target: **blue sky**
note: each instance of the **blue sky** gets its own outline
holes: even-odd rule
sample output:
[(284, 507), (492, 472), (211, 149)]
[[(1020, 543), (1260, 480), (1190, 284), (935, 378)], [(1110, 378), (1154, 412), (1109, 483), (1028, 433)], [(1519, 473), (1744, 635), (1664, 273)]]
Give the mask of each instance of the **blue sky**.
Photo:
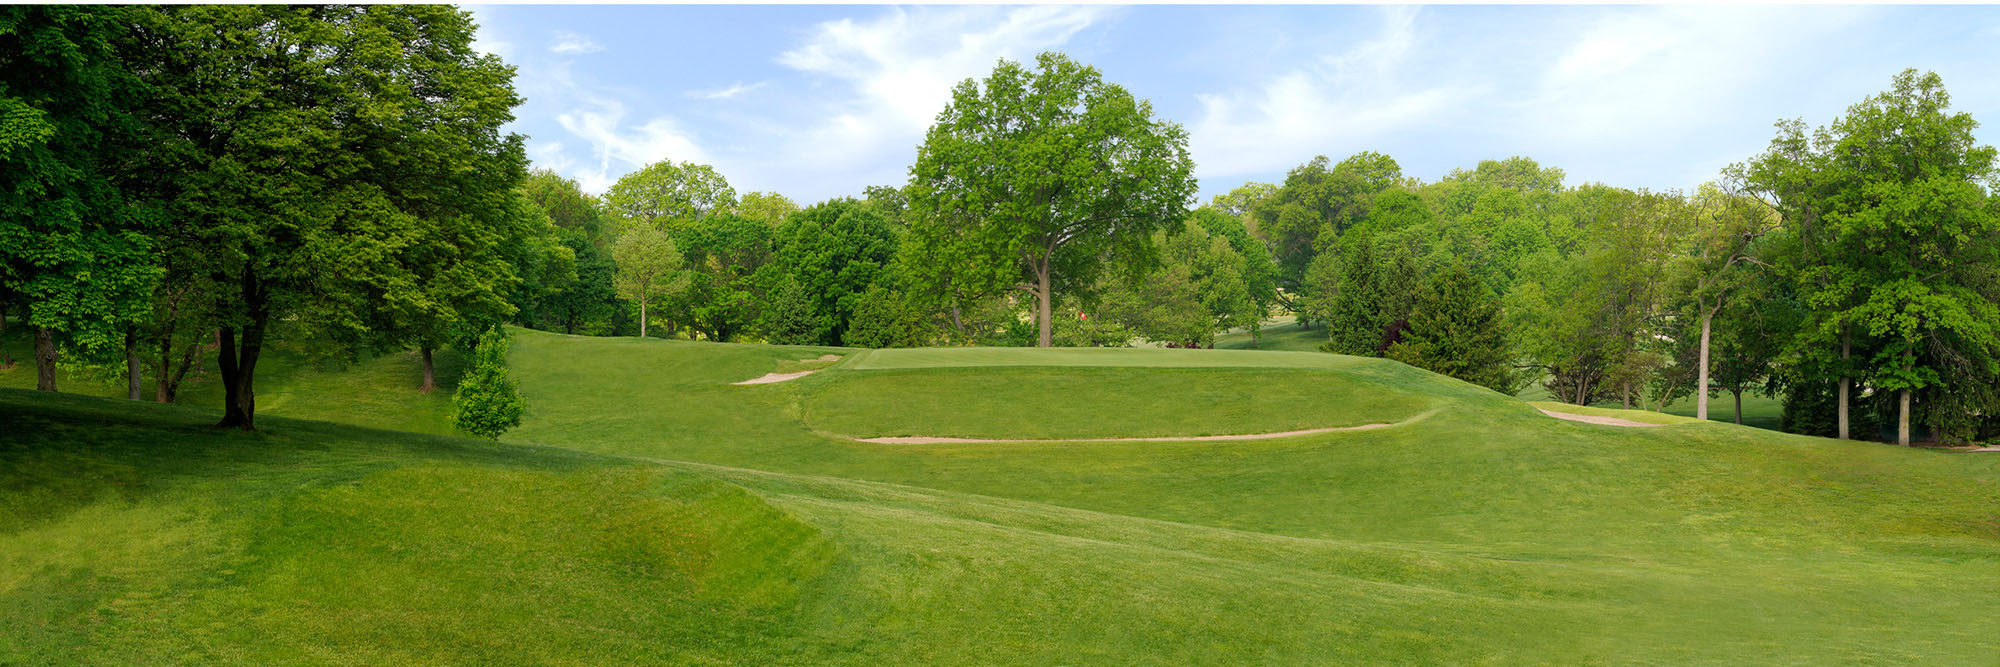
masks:
[(642, 164), (667, 158), (713, 164), (742, 192), (774, 190), (804, 204), (905, 181), (918, 144), (956, 81), (985, 76), (998, 58), (1030, 61), (1037, 52), (1056, 49), (1100, 68), (1107, 79), (1152, 102), (1158, 115), (1188, 128), (1203, 200), (1249, 181), (1278, 182), (1289, 169), (1321, 153), (1336, 159), (1367, 149), (1394, 156), (1407, 174), (1430, 180), (1483, 159), (1525, 155), (1567, 172), (1571, 184), (1594, 181), (1629, 187), (1691, 188), (1766, 146), (1780, 117), (1824, 124), (1910, 66), (1940, 73), (1957, 108), (1980, 119), (1982, 143), (2000, 143), (2000, 7), (1958, 6), (1593, 7), (1145, 6), (501, 6), (471, 6), (481, 27), (478, 46), (518, 67), (517, 88), (526, 99), (511, 129), (528, 136), (530, 158), (598, 192)]

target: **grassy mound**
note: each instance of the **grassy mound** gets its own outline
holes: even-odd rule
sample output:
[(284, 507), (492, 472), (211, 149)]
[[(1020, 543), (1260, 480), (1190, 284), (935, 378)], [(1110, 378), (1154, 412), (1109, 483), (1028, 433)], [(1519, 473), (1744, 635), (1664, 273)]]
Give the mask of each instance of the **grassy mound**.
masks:
[(209, 415), (184, 409), (0, 390), (0, 514), (0, 663), (287, 663), (532, 662), (593, 657), (630, 662), (723, 660), (784, 649), (788, 608), (830, 563), (834, 552), (816, 531), (743, 490), (697, 473), (548, 449), (507, 446), (271, 418), (263, 434), (233, 434), (206, 428)]
[[(31, 517), (0, 529), (0, 662), (107, 660), (233, 662), (444, 661), (1020, 664), (1908, 662), (1968, 665), (1991, 661), (2000, 569), (2000, 456), (1940, 453), (1791, 436), (1715, 423), (1624, 430), (1550, 419), (1523, 402), (1392, 363), (1331, 357), (1328, 368), (1213, 366), (1180, 350), (1122, 350), (1059, 366), (1050, 352), (868, 353), (796, 382), (730, 385), (835, 350), (518, 334), (512, 364), (530, 413), (508, 440), (556, 447), (500, 446), (279, 419), (256, 437), (213, 433), (210, 412), (0, 392), (0, 420), (33, 426), (0, 432), (2, 516)], [(1197, 391), (1208, 384), (1275, 398), (1193, 422), (1220, 433), (1264, 429), (1278, 412), (1438, 411), (1397, 428), (1246, 442), (875, 445), (829, 439), (814, 432), (829, 417), (892, 424), (986, 423), (957, 413), (1034, 399), (1017, 419), (1087, 401), (1103, 420), (1168, 425), (1185, 405), (1125, 394)], [(1034, 398), (1033, 382), (1068, 383), (1067, 401)], [(922, 385), (899, 402), (866, 400), (909, 383)], [(932, 367), (857, 368), (875, 357)], [(1342, 402), (1355, 394), (1385, 394), (1382, 405)]]

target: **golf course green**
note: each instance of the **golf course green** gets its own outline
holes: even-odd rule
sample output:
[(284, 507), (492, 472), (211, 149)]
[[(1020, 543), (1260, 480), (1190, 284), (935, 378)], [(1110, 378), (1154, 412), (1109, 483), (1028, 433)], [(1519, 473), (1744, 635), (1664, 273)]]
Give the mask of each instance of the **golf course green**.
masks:
[[(432, 434), (450, 401), (416, 393), (413, 361), (394, 354), (341, 370), (273, 369), (272, 374), (324, 373), (311, 394), (268, 404), (254, 434), (216, 430), (213, 399), (175, 406), (0, 388), (0, 664), (103, 663), (1245, 664), (1444, 663), (1540, 664), (1847, 663), (1992, 664), (2000, 643), (2000, 455), (1923, 451), (1622, 411), (1535, 404), (1385, 360), (1284, 351), (983, 348), (868, 350), (568, 336), (514, 328), (510, 371), (528, 405), (524, 423), (496, 443)], [(1372, 428), (1263, 439), (1079, 443), (1094, 438), (1238, 435), (1380, 424)], [(1648, 429), (1551, 418), (1537, 407), (1662, 423)], [(875, 435), (979, 438), (1009, 441), (886, 445), (858, 441)], [(814, 373), (767, 385), (735, 383), (801, 368)], [(0, 386), (19, 387), (19, 368), (0, 372)]]

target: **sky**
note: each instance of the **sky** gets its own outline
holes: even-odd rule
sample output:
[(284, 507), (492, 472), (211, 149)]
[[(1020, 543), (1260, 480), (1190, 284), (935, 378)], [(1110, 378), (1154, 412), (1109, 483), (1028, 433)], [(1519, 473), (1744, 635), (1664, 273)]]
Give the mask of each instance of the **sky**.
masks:
[(1364, 150), (1396, 158), (1406, 175), (1430, 181), (1485, 159), (1525, 156), (1565, 171), (1568, 185), (1596, 182), (1631, 188), (1692, 188), (1765, 149), (1780, 118), (1824, 125), (1910, 67), (1942, 75), (1955, 109), (1975, 116), (1982, 144), (2000, 144), (2000, 7), (1960, 6), (1010, 6), (559, 6), (469, 6), (480, 26), (476, 46), (517, 67), (516, 90), (525, 98), (509, 130), (526, 135), (529, 158), (599, 194), (623, 175), (662, 158), (713, 165), (741, 193), (772, 190), (804, 205), (904, 182), (924, 134), (960, 80), (984, 78), (1000, 58), (1028, 62), (1043, 50), (1067, 53), (1153, 105), (1157, 117), (1186, 127), (1202, 201), (1250, 181), (1281, 182), (1287, 171), (1321, 154), (1336, 160)]

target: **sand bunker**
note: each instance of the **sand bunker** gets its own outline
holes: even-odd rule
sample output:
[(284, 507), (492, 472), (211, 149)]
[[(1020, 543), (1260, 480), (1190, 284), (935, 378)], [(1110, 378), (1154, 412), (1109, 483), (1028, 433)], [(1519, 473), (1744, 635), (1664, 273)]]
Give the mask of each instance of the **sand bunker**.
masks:
[(749, 385), (766, 384), (793, 380), (817, 372), (817, 369), (788, 373), (770, 373), (760, 377), (749, 380), (733, 383), (735, 385)]
[[(749, 385), (766, 384), (793, 380), (824, 369), (813, 369), (788, 373), (770, 373), (760, 377), (749, 380), (733, 383), (735, 385)], [(837, 362), (843, 357), (837, 354), (827, 354), (815, 359), (801, 360), (799, 362), (811, 362), (815, 361), (824, 363)]]
[(1561, 419), (1595, 424), (1626, 427), (1656, 427), (1664, 425), (1647, 423), (1612, 417), (1583, 415), (1559, 412), (1544, 409), (1540, 411), (1549, 416)]

